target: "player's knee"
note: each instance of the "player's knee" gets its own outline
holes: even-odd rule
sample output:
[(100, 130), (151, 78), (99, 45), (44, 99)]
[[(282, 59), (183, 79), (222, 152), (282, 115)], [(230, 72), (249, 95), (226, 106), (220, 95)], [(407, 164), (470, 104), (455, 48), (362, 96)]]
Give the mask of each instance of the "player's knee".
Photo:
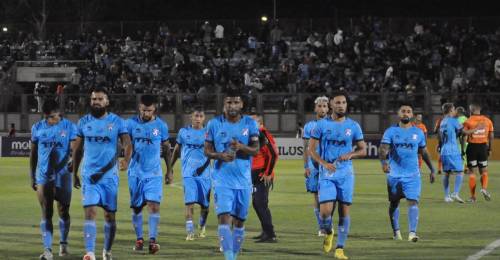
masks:
[(111, 212), (105, 212), (104, 215), (105, 221), (108, 222), (115, 222), (115, 213)]
[(398, 207), (399, 207), (399, 201), (391, 201), (390, 204), (390, 208), (394, 209)]
[(160, 210), (160, 205), (157, 203), (148, 203), (148, 208), (150, 213), (158, 213)]
[(70, 217), (69, 212), (69, 206), (59, 205), (58, 206), (58, 213), (60, 218), (64, 220), (69, 220)]
[(84, 209), (85, 215), (85, 219), (88, 220), (95, 220), (96, 218), (97, 213), (96, 209), (97, 208), (93, 206), (91, 207), (87, 207)]
[(418, 201), (414, 200), (408, 200), (408, 206), (413, 206), (418, 205)]
[(234, 219), (233, 217), (233, 223), (234, 227), (238, 228), (242, 228), (244, 225), (244, 221), (240, 219), (235, 217)]

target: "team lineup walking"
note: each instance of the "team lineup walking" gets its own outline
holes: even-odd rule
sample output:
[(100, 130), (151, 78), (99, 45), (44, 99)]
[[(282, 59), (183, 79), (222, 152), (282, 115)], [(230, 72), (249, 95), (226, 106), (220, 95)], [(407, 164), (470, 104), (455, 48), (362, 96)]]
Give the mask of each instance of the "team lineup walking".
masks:
[[(57, 201), (60, 238), (58, 256), (83, 255), (84, 260), (97, 260), (96, 237), (98, 233), (96, 222), (99, 207), (103, 209), (104, 217), (102, 259), (111, 260), (114, 239), (119, 235), (116, 218), (120, 171), (126, 171), (131, 212), (131, 225), (120, 225), (120, 229), (131, 228), (135, 234), (135, 241), (130, 241), (130, 250), (155, 255), (160, 251), (160, 208), (165, 204), (163, 185), (171, 185), (175, 177), (182, 178), (186, 243), (197, 243), (197, 239), (205, 239), (210, 231), (217, 234), (218, 240), (213, 242), (225, 260), (237, 259), (242, 252), (246, 234), (246, 222), (251, 202), (260, 222), (261, 233), (255, 237), (257, 243), (279, 243), (279, 233), (274, 231), (281, 224), (273, 222), (268, 198), (275, 181), (275, 165), (279, 158), (274, 138), (264, 125), (264, 118), (258, 114), (245, 115), (244, 97), (239, 91), (231, 90), (224, 95), (222, 114), (214, 117), (205, 125), (206, 117), (203, 106), (193, 106), (189, 112), (190, 124), (180, 129), (175, 138), (175, 146), (171, 149), (169, 127), (157, 114), (158, 99), (153, 95), (140, 95), (137, 115), (125, 120), (108, 110), (110, 101), (105, 88), (95, 88), (90, 93), (90, 113), (84, 116), (75, 124), (63, 117), (57, 101), (47, 100), (42, 107), (43, 119), (32, 126), (30, 166), (31, 187), (36, 193), (42, 212), (40, 226), (43, 250), (40, 259), (53, 260), (53, 203)], [(351, 225), (351, 207), (354, 203), (355, 173), (353, 161), (367, 156), (367, 147), (361, 124), (348, 116), (350, 95), (345, 92), (335, 92), (328, 97), (319, 95), (314, 101), (315, 118), (304, 126), (304, 174), (307, 193), (313, 193), (313, 208), (315, 217), (303, 221), (314, 226), (324, 241), (317, 246), (326, 254), (334, 249), (333, 258), (348, 259), (346, 244)], [(379, 154), (381, 169), (373, 170), (385, 175), (389, 204), (388, 213), (392, 235), (386, 236), (395, 240), (403, 240), (399, 220), (401, 199), (406, 198), (408, 206), (408, 241), (415, 242), (422, 240), (417, 234), (421, 204), (421, 159), (430, 171), (429, 182), (434, 183), (437, 174), (427, 149), (427, 136), (421, 125), (421, 116), (414, 117), (413, 104), (402, 102), (397, 110), (399, 121), (387, 129), (381, 138)], [(442, 106), (443, 117), (437, 126), (445, 203), (465, 203), (460, 194), (466, 163), (471, 195), (468, 202), (476, 202), (475, 187), (475, 167), (479, 169), (481, 180), (481, 193), (487, 201), (493, 200), (488, 190), (488, 156), (492, 149), (493, 123), (480, 113), (480, 104), (470, 104), (470, 119), (460, 119), (464, 114), (463, 108), (457, 110), (451, 102)], [(84, 213), (83, 234), (84, 248), (69, 247), (68, 235), (71, 225), (69, 213), (73, 188), (81, 190)], [(218, 227), (207, 227), (207, 219), (214, 214), (217, 219)], [(148, 217), (148, 235), (144, 235), (144, 207)], [(195, 204), (201, 209), (195, 226)], [(180, 160), (180, 173), (174, 173), (173, 167)], [(454, 190), (450, 193), (450, 179), (454, 180)], [(211, 203), (215, 212), (209, 216)], [(338, 232), (333, 232), (336, 221)], [(333, 216), (336, 209), (339, 218)], [(338, 237), (334, 246), (334, 234)], [(166, 171), (161, 170), (164, 162)]]

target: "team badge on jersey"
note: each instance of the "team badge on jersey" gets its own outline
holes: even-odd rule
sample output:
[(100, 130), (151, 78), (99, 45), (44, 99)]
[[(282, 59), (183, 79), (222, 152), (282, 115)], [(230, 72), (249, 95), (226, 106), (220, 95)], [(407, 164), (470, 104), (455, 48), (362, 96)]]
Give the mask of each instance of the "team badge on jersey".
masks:
[(243, 137), (244, 136), (248, 136), (249, 129), (248, 128), (244, 128), (242, 132)]
[(345, 132), (346, 137), (347, 136), (351, 136), (352, 132), (351, 129), (346, 129)]
[(153, 133), (154, 136), (158, 136), (160, 131), (156, 128), (154, 128), (152, 133)]
[(64, 138), (65, 138), (67, 134), (66, 131), (62, 130), (64, 131), (61, 131), (60, 136)]
[(417, 140), (417, 134), (413, 134), (412, 137), (413, 140)]

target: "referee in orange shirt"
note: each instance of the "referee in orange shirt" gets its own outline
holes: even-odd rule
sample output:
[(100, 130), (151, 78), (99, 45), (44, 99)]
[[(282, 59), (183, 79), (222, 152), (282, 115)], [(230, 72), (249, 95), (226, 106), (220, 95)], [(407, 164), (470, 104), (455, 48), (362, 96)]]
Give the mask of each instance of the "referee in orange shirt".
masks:
[(257, 155), (253, 158), (252, 165), (252, 181), (253, 185), (252, 204), (261, 223), (262, 229), (261, 234), (255, 237), (257, 243), (276, 243), (277, 241), (272, 220), (271, 212), (268, 206), (269, 189), (272, 188), (274, 176), (274, 167), (278, 158), (278, 154), (274, 138), (264, 126), (262, 116), (255, 114), (251, 115), (257, 122), (259, 126), (259, 137), (260, 149)]

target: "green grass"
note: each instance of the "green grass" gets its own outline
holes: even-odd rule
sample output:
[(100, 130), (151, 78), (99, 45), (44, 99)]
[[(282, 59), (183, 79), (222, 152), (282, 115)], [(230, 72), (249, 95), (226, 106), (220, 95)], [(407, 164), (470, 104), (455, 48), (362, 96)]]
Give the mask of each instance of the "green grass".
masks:
[[(424, 176), (420, 214), (419, 233), (421, 240), (417, 243), (390, 240), (392, 235), (387, 214), (387, 199), (385, 179), (380, 170), (379, 161), (362, 160), (355, 163), (356, 175), (356, 189), (351, 214), (351, 229), (345, 253), (353, 259), (465, 259), (500, 237), (500, 179), (496, 176), (500, 171), (500, 162), (490, 163), (490, 191), (494, 199), (486, 203), (481, 196), (476, 204), (444, 204), (440, 178), (432, 186)], [(333, 253), (326, 256), (322, 253), (322, 238), (316, 237), (317, 229), (312, 209), (312, 195), (305, 193), (301, 161), (280, 161), (277, 168), (277, 178), (274, 190), (269, 197), (279, 243), (258, 245), (252, 242), (250, 237), (258, 234), (260, 226), (252, 208), (246, 225), (247, 235), (243, 253), (239, 259), (333, 259)], [(216, 218), (212, 211), (209, 217), (207, 238), (185, 243), (183, 196), (177, 168), (175, 185), (165, 188), (164, 200), (161, 209), (161, 224), (159, 241), (162, 247), (158, 256), (134, 255), (131, 251), (134, 240), (128, 205), (129, 198), (125, 174), (122, 172), (117, 216), (118, 230), (113, 250), (115, 259), (158, 259), (167, 257), (173, 259), (223, 259), (218, 250), (216, 234)], [(38, 225), (40, 220), (40, 210), (35, 194), (29, 187), (28, 168), (28, 158), (0, 158), (0, 259), (36, 259), (42, 250)], [(83, 216), (79, 191), (74, 191), (71, 210), (72, 226), (69, 239), (71, 256), (65, 259), (80, 259), (83, 254), (82, 224)], [(101, 251), (103, 238), (102, 211), (99, 210), (97, 252)], [(406, 203), (402, 203), (401, 224), (403, 236), (407, 237)], [(496, 250), (482, 259), (500, 259), (500, 248)], [(57, 216), (54, 220), (55, 232), (54, 242), (58, 242)], [(468, 186), (464, 185), (461, 193), (463, 198), (468, 197)], [(59, 248), (54, 244), (55, 251)]]

